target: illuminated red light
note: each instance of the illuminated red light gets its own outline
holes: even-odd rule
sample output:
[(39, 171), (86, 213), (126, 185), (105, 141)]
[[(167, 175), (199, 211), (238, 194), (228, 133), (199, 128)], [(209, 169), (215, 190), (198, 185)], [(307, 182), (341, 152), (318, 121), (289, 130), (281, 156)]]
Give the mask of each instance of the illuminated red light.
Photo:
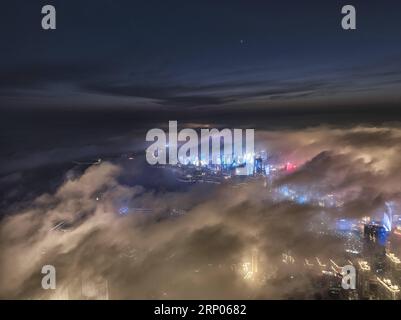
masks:
[(289, 162), (288, 161), (285, 167), (285, 169), (288, 173), (289, 172), (296, 170), (297, 165), (296, 167), (296, 165)]

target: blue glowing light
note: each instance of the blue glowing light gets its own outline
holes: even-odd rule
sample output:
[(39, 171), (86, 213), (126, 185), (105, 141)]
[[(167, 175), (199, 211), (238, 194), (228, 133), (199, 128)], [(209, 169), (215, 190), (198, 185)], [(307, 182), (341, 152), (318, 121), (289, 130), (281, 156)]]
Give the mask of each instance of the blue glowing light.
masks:
[(384, 246), (386, 244), (388, 236), (389, 233), (384, 229), (386, 228), (381, 228), (379, 232), (378, 233), (378, 240), (379, 244)]
[(336, 230), (341, 231), (350, 231), (352, 228), (352, 221), (351, 221), (347, 219), (341, 219), (336, 221)]
[(300, 204), (305, 204), (308, 200), (306, 196), (302, 195), (300, 196), (298, 196), (296, 200), (297, 203)]
[(125, 207), (121, 207), (119, 210), (119, 214), (124, 215), (126, 215), (128, 213), (129, 209), (128, 207), (124, 206)]

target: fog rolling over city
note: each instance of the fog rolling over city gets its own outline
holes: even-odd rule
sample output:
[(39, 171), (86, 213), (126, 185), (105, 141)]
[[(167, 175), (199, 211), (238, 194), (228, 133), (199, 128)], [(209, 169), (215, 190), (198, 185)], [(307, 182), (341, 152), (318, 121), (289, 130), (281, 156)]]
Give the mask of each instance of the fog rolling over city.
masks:
[[(368, 260), (363, 236), (358, 235), (358, 230), (367, 218), (381, 222), (389, 204), (395, 212), (399, 207), (401, 130), (394, 126), (373, 126), (363, 125), (344, 128), (323, 125), (299, 130), (291, 129), (257, 132), (255, 139), (255, 153), (266, 152), (264, 172), (257, 171), (251, 176), (239, 177), (214, 168), (198, 168), (194, 165), (180, 166), (151, 166), (145, 162), (143, 154), (122, 154), (93, 161), (69, 162), (64, 173), (47, 191), (33, 197), (25, 195), (18, 203), (12, 202), (5, 208), (0, 227), (0, 297), (26, 299), (187, 299), (196, 298), (219, 299), (239, 298), (310, 299), (343, 298), (347, 291), (337, 292), (338, 287), (324, 277), (337, 279), (331, 264), (342, 265)], [(15, 196), (15, 190), (28, 181), (29, 174), (13, 172), (1, 178), (2, 187), (7, 189), (3, 202)], [(54, 265), (57, 271), (57, 289), (45, 291), (38, 285), (43, 275), (39, 272), (43, 265)], [(391, 251), (399, 256), (401, 247), (391, 238)], [(397, 223), (394, 218), (390, 237), (396, 237)], [(156, 178), (157, 184), (149, 183)]]
[[(304, 1), (279, 0), (249, 1), (240, 0), (140, 1), (15, 0), (2, 3), (0, 13), (0, 286), (0, 299), (35, 300), (80, 300), (157, 299), (146, 304), (141, 301), (129, 309), (130, 315), (145, 307), (148, 315), (157, 315), (166, 300), (206, 299), (242, 299), (247, 313), (254, 311), (251, 300), (275, 299), (348, 300), (401, 300), (401, 2), (396, 0)], [(229, 303), (232, 316), (238, 303), (216, 301), (215, 316), (228, 314), (225, 302)], [(171, 303), (183, 315), (185, 301)], [(263, 301), (263, 312), (269, 308)]]

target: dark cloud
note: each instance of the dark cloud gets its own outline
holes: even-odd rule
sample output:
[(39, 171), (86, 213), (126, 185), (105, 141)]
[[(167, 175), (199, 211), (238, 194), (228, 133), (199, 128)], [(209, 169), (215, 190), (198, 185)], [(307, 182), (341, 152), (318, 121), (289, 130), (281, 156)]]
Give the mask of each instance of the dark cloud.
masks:
[[(383, 105), (399, 103), (400, 63), (399, 19), (384, 9), (390, 7), (397, 13), (399, 5), (393, 2), (379, 6), (372, 1), (355, 3), (363, 19), (358, 19), (358, 32), (346, 32), (339, 27), (340, 15), (337, 3), (329, 4), (311, 0), (302, 5), (291, 2), (292, 10), (287, 10), (289, 3), (262, 3), (252, 6), (241, 2), (218, 4), (206, 2), (184, 6), (178, 2), (152, 4), (127, 1), (118, 4), (89, 1), (77, 11), (76, 6), (59, 1), (55, 2), (60, 22), (55, 33), (40, 30), (40, 3), (19, 5), (15, 2), (5, 5), (2, 34), (8, 49), (3, 52), (5, 58), (0, 63), (0, 91), (2, 109), (51, 108), (105, 108), (116, 110), (123, 107), (136, 110), (148, 107), (157, 107), (161, 110), (193, 109), (211, 109), (223, 106), (225, 110), (272, 109), (290, 107), (304, 108), (314, 104), (324, 111), (328, 104), (334, 107), (353, 105), (349, 113), (353, 112), (357, 105), (374, 102)], [(276, 12), (281, 12), (284, 18), (277, 20)], [(18, 9), (19, 15), (15, 20), (11, 18)]]
[(88, 78), (92, 79), (102, 73), (100, 66), (96, 66), (85, 63), (81, 61), (80, 63), (62, 64), (37, 64), (15, 68), (2, 70), (2, 74), (0, 78), (0, 89), (17, 89), (21, 90), (26, 89), (31, 89), (46, 86), (53, 84), (70, 83), (78, 83)]

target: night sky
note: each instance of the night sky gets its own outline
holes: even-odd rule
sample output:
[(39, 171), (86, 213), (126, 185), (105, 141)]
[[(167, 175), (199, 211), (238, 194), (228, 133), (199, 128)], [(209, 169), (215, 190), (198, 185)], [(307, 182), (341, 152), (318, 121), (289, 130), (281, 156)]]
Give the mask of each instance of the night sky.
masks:
[[(389, 106), (400, 103), (401, 57), (401, 5), (399, 1), (351, 1), (357, 11), (357, 31), (344, 31), (341, 27), (341, 8), (347, 1), (101, 1), (9, 1), (1, 6), (1, 33), (2, 43), (0, 84), (1, 106), (3, 110), (18, 110), (22, 109), (77, 110), (121, 109), (152, 112), (156, 110), (185, 112), (231, 110), (265, 110), (283, 108), (321, 108), (372, 104)], [(45, 31), (41, 29), (41, 6), (52, 3), (57, 9), (57, 30)]]

